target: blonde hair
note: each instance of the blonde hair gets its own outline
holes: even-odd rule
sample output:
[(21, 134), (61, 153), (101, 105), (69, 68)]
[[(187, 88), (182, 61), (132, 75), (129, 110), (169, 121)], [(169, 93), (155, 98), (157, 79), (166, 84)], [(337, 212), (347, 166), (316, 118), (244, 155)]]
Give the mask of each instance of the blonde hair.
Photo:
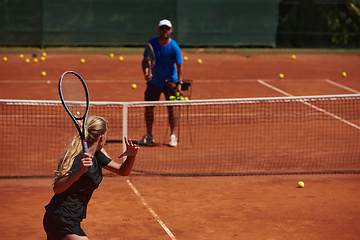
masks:
[[(69, 146), (62, 157), (55, 172), (55, 182), (67, 174), (67, 173), (71, 168), (73, 164), (75, 157), (83, 151), (82, 145), (82, 141), (79, 133), (74, 135)], [(87, 119), (85, 131), (85, 137), (87, 141), (89, 147), (93, 145), (100, 137), (102, 135), (106, 133), (107, 129), (107, 122), (104, 118), (96, 116), (89, 116)]]

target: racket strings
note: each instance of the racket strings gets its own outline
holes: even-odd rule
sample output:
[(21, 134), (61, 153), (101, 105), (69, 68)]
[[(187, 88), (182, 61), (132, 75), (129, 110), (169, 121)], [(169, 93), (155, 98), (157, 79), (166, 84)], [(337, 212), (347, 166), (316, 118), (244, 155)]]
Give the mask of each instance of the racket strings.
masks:
[(63, 77), (62, 82), (62, 92), (64, 101), (66, 105), (70, 111), (74, 116), (78, 118), (85, 115), (85, 114), (87, 107), (87, 97), (86, 90), (82, 82), (78, 77), (73, 74), (67, 74)]

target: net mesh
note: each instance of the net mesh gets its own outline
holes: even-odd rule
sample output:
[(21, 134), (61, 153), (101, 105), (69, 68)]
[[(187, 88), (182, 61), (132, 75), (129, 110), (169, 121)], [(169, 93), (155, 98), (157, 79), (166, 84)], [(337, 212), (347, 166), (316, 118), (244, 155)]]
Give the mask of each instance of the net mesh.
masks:
[[(120, 161), (116, 158), (122, 151), (123, 131), (132, 140), (139, 141), (146, 132), (145, 114), (145, 106), (155, 106), (153, 130), (154, 144), (141, 147), (133, 171), (151, 174), (182, 176), (211, 176), (234, 175), (269, 174), (328, 173), (358, 173), (360, 169), (360, 112), (359, 105), (360, 95), (247, 99), (171, 101), (165, 102), (141, 102), (121, 103), (91, 102), (89, 115), (97, 115), (105, 117), (109, 122), (108, 141), (105, 148), (113, 160)], [(0, 177), (52, 176), (59, 160), (69, 141), (76, 129), (59, 101), (10, 101), (2, 100), (0, 104), (1, 108), (1, 134)], [(178, 147), (169, 147), (170, 128), (168, 114), (168, 106), (172, 106), (175, 112)], [(126, 108), (127, 124), (123, 125), (123, 112)]]

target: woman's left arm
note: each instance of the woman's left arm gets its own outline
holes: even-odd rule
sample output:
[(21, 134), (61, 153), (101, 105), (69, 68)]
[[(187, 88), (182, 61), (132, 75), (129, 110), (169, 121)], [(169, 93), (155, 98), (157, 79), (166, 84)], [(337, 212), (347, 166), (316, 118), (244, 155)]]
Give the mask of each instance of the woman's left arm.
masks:
[(118, 163), (114, 161), (112, 161), (106, 166), (104, 166), (104, 168), (110, 171), (120, 175), (123, 176), (128, 176), (130, 173), (133, 167), (135, 160), (135, 158), (140, 148), (134, 144), (133, 145), (132, 141), (125, 138), (126, 150), (124, 153), (119, 156), (119, 158), (121, 158), (125, 156), (127, 156), (126, 161), (121, 164)]

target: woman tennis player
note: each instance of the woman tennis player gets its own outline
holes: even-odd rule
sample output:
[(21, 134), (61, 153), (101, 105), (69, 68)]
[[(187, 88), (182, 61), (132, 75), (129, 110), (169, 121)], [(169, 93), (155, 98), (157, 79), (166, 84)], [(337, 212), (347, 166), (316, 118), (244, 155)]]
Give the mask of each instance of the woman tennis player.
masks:
[(99, 185), (102, 180), (102, 168), (109, 170), (122, 176), (126, 176), (130, 174), (137, 154), (139, 149), (132, 141), (125, 138), (126, 151), (118, 157), (128, 156), (126, 160), (122, 165), (110, 159), (103, 147), (106, 141), (107, 127), (107, 121), (103, 118), (95, 116), (90, 116), (87, 120), (85, 133), (88, 144), (89, 154), (83, 154), (81, 140), (79, 134), (76, 135), (60, 161), (55, 175), (55, 179), (53, 189), (55, 193), (50, 202), (45, 208), (46, 210), (43, 221), (45, 232), (46, 230), (48, 240), (63, 240), (88, 239), (86, 235), (80, 226), (81, 221), (86, 217), (87, 206), (93, 192)]

